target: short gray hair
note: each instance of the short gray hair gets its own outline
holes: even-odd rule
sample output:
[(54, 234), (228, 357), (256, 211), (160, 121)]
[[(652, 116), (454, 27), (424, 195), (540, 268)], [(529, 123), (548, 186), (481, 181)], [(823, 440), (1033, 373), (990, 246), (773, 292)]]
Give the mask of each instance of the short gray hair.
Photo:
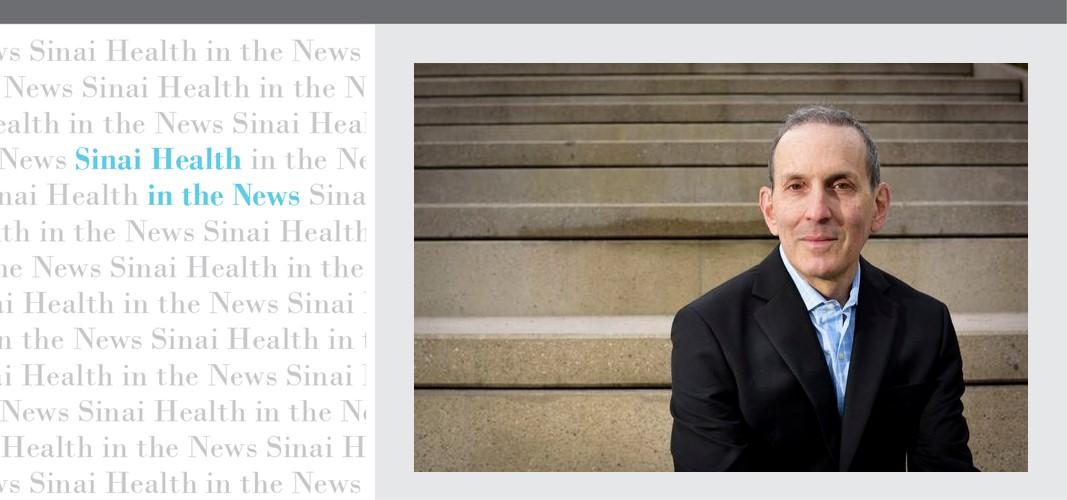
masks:
[(872, 191), (876, 189), (880, 182), (880, 165), (877, 147), (864, 126), (845, 110), (829, 106), (815, 105), (799, 108), (787, 117), (780, 127), (772, 144), (768, 166), (769, 181), (772, 190), (774, 186), (774, 156), (777, 145), (786, 132), (798, 126), (812, 123), (846, 127), (850, 127), (858, 131), (862, 137), (866, 148), (866, 155), (867, 171)]

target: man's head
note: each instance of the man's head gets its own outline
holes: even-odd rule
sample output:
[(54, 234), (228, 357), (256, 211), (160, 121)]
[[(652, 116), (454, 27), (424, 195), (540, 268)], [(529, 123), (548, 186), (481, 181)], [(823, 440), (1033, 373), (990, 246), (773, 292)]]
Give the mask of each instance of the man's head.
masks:
[(792, 129), (799, 126), (809, 124), (822, 124), (854, 128), (862, 137), (866, 158), (866, 167), (871, 189), (876, 190), (880, 182), (880, 163), (876, 145), (864, 126), (845, 110), (832, 107), (815, 105), (800, 108), (788, 116), (778, 130), (777, 135), (773, 141), (770, 155), (768, 173), (772, 189), (774, 185), (774, 168), (775, 152), (779, 143), (784, 135)]
[(890, 201), (889, 186), (880, 182), (877, 149), (864, 128), (845, 111), (826, 107), (814, 106), (799, 109), (787, 118), (774, 142), (769, 167), (771, 185), (760, 189), (760, 207), (769, 230), (778, 237), (789, 260), (803, 277), (825, 295), (836, 286), (850, 282), (861, 251), (871, 233), (877, 232), (884, 226)]

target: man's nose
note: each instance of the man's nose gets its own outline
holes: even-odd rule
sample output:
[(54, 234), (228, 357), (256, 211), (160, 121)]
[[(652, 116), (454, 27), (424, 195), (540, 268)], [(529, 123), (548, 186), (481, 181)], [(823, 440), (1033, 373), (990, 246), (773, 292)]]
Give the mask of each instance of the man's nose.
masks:
[(815, 222), (822, 222), (831, 218), (832, 213), (830, 204), (832, 203), (831, 195), (824, 190), (820, 189), (813, 189), (808, 196), (805, 216), (807, 219)]

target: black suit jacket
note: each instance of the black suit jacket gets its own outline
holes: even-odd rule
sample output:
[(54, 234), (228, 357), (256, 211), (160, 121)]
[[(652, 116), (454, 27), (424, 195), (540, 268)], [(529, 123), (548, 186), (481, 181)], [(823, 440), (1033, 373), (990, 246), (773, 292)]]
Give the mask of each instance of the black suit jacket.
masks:
[(760, 264), (697, 299), (677, 312), (672, 329), (672, 394), (670, 407), (674, 420), (670, 446), (677, 471), (763, 470), (780, 471), (877, 471), (974, 470), (961, 398), (964, 388), (959, 346), (946, 306), (861, 259), (862, 267), (854, 339), (843, 417), (839, 416), (832, 379), (805, 306), (776, 249)]

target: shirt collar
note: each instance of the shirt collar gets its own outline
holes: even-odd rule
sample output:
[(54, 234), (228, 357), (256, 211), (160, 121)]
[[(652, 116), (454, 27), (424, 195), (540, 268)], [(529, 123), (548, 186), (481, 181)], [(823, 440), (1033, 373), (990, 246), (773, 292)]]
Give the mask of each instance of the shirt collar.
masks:
[[(781, 245), (779, 245), (779, 251), (783, 262), (788, 272), (799, 292), (806, 308), (809, 312), (822, 304), (830, 302), (837, 302), (833, 299), (827, 299), (804, 279), (799, 274), (789, 261)], [(856, 305), (858, 301), (858, 296), (861, 268), (863, 267), (858, 265), (855, 275), (852, 281), (848, 299), (842, 309), (847, 309)]]

